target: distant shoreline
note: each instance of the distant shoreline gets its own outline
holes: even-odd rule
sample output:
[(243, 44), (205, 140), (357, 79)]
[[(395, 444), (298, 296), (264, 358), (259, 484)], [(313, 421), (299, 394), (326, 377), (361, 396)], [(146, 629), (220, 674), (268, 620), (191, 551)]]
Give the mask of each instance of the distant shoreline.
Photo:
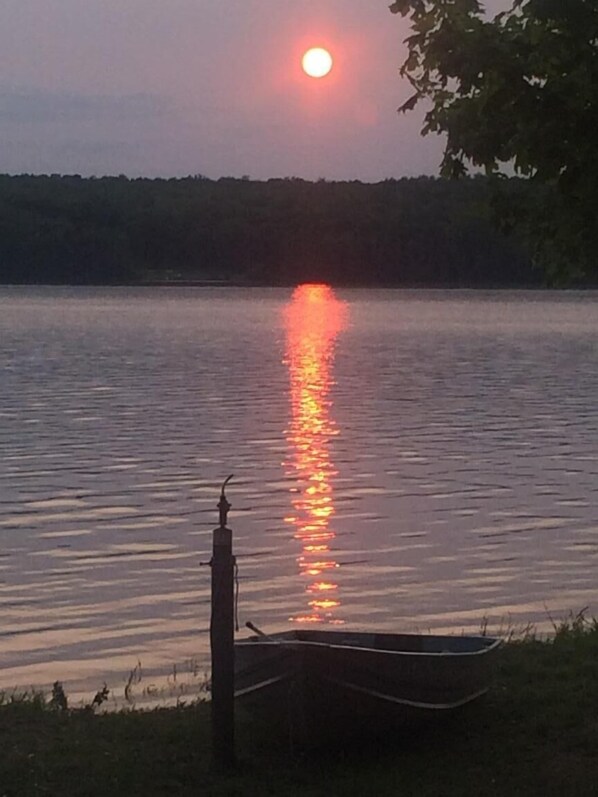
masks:
[(425, 283), (397, 284), (347, 283), (337, 283), (324, 280), (309, 280), (284, 283), (259, 283), (243, 281), (213, 280), (190, 280), (177, 281), (169, 280), (158, 280), (120, 283), (90, 283), (14, 282), (0, 283), (0, 288), (99, 288), (234, 288), (261, 289), (291, 289), (301, 284), (320, 283), (329, 285), (336, 290), (360, 290), (447, 291), (472, 291), (479, 292), (490, 291), (529, 292), (590, 292), (598, 290), (598, 284), (556, 286), (532, 284), (525, 285), (519, 284), (472, 284), (433, 284)]
[[(196, 287), (290, 285), (319, 281), (338, 286), (444, 286), (541, 285), (548, 279), (533, 263), (519, 239), (505, 237), (491, 221), (492, 182), (484, 177), (453, 181), (431, 178), (391, 180), (376, 184), (287, 181), (202, 180), (190, 179), (167, 181), (0, 175), (0, 203), (3, 234), (0, 238), (0, 282), (10, 284), (143, 285), (159, 287)], [(533, 189), (517, 181), (505, 183), (505, 190), (514, 197)]]

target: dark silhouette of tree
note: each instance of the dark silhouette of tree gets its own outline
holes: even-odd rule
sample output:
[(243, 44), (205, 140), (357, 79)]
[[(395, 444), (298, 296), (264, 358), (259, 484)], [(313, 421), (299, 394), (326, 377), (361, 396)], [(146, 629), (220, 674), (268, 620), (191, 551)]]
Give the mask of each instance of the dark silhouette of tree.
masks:
[(408, 112), (424, 99), (430, 101), (422, 133), (446, 133), (446, 144), (441, 172), (445, 176), (462, 176), (471, 165), (481, 167), (489, 174), (517, 173), (539, 185), (529, 203), (529, 193), (498, 185), (496, 209), (504, 228), (520, 230), (535, 260), (557, 278), (597, 271), (598, 226), (595, 221), (598, 203), (598, 5), (595, 0), (514, 0), (512, 8), (490, 20), (484, 14), (483, 4), (475, 0), (395, 0), (389, 8), (411, 20), (412, 34), (407, 38), (408, 54), (400, 72), (413, 85), (414, 93), (400, 109)]
[[(377, 285), (490, 286), (542, 284), (543, 274), (534, 270), (519, 245), (496, 231), (490, 220), (490, 187), (487, 178), (479, 177), (459, 181), (431, 178), (388, 180), (375, 184), (277, 179), (262, 182), (224, 178), (216, 181), (200, 177), (164, 180), (25, 175), (0, 177), (0, 283), (130, 284), (162, 280), (221, 280), (253, 284), (285, 285), (309, 280), (348, 285)], [(508, 181), (509, 193), (530, 198), (529, 186), (522, 181)]]

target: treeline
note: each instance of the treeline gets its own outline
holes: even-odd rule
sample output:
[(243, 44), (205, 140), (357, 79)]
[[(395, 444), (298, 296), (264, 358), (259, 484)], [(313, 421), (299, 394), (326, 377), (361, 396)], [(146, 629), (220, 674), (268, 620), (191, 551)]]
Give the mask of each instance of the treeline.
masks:
[(4, 176), (0, 176), (0, 283), (113, 284), (162, 280), (224, 280), (252, 284), (286, 284), (318, 279), (336, 284), (490, 286), (543, 284), (543, 273), (534, 269), (520, 244), (501, 235), (490, 221), (491, 184), (481, 177), (452, 181), (425, 177), (384, 181), (376, 184), (319, 181), (315, 183), (294, 178), (259, 181), (225, 178), (214, 181), (199, 176), (179, 179), (82, 178), (78, 176)]

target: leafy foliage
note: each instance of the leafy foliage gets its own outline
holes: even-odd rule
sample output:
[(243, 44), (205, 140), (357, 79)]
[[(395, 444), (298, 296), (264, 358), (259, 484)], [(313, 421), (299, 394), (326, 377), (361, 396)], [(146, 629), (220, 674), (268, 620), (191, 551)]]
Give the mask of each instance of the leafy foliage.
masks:
[(597, 270), (596, 255), (598, 236), (595, 216), (598, 209), (598, 81), (598, 4), (593, 0), (515, 0), (512, 9), (488, 20), (479, 0), (395, 0), (390, 11), (410, 18), (414, 32), (407, 38), (408, 54), (400, 70), (415, 91), (400, 110), (410, 111), (422, 100), (430, 101), (422, 133), (446, 133), (446, 145), (441, 170), (444, 176), (461, 176), (473, 165), (491, 174), (517, 173), (545, 186), (536, 203), (518, 202), (505, 212), (504, 197), (499, 206), (504, 223), (523, 227), (536, 259), (557, 275)]

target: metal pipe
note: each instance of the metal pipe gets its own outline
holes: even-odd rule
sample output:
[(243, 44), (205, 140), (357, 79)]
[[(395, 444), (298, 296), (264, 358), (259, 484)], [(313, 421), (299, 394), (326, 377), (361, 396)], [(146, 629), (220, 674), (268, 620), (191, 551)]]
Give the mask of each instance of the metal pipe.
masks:
[(220, 525), (213, 533), (213, 552), (211, 564), (211, 615), (210, 634), (212, 665), (212, 697), (211, 706), (212, 728), (212, 758), (215, 769), (222, 772), (231, 771), (235, 765), (234, 732), (234, 578), (235, 558), (232, 553), (232, 531), (226, 527), (228, 510), (232, 507), (225, 497), (225, 487), (233, 476), (229, 476), (223, 484), (218, 506)]

